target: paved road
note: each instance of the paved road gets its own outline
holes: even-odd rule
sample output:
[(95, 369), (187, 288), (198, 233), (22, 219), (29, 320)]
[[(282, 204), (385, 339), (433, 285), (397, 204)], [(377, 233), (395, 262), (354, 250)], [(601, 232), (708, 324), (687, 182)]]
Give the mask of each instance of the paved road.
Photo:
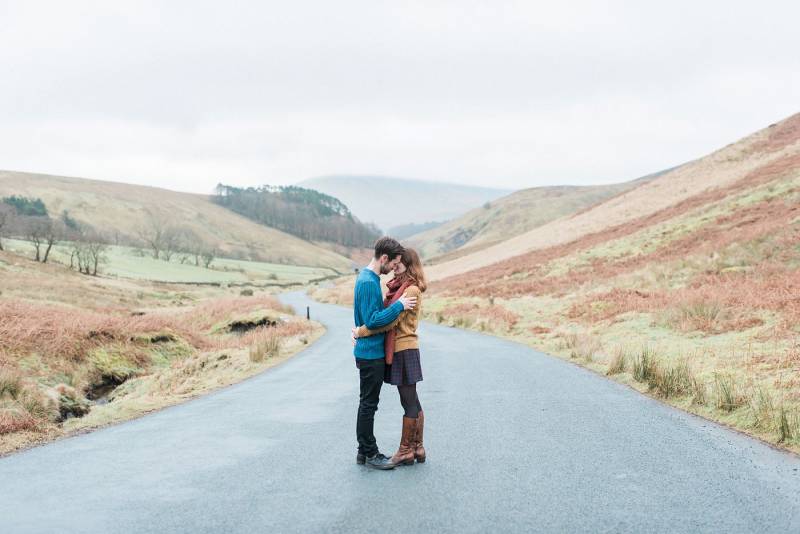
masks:
[[(725, 429), (677, 411), (588, 372), (516, 344), (481, 335), (425, 324), (421, 333), (425, 380), (419, 388), (426, 412), (428, 463), (381, 473), (355, 465), (354, 425), (357, 381), (348, 339), (350, 310), (312, 303), (312, 314), (330, 329), (313, 347), (284, 364), (246, 382), (144, 418), (0, 459), (0, 533), (101, 532), (517, 532), (800, 532), (800, 460)], [(380, 447), (388, 453), (397, 445), (401, 414), (396, 389), (385, 387), (376, 432)], [(308, 303), (303, 295), (291, 294), (285, 299), (298, 307)]]

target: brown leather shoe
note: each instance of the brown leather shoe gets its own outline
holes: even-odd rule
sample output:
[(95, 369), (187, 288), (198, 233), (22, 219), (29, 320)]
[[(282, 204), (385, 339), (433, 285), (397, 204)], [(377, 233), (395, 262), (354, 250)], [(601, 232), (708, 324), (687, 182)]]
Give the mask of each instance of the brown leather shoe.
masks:
[(413, 445), (415, 450), (414, 455), (417, 462), (422, 463), (426, 462), (426, 452), (423, 443), (424, 417), (424, 412), (420, 411), (418, 415), (415, 438)]
[(399, 449), (391, 458), (391, 463), (397, 465), (403, 464), (410, 465), (414, 464), (415, 450), (413, 441), (416, 431), (416, 427), (417, 419), (403, 417), (403, 422), (401, 438)]

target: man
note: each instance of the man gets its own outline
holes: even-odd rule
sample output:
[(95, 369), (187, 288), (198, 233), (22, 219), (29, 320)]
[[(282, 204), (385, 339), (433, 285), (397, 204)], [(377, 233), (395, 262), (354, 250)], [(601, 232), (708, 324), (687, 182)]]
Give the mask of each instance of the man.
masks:
[[(391, 469), (396, 466), (385, 456), (380, 454), (374, 435), (374, 415), (378, 407), (380, 391), (383, 383), (385, 366), (384, 347), (384, 333), (358, 339), (354, 349), (354, 354), (360, 377), (360, 398), (357, 421), (357, 434), (358, 446), (357, 463), (377, 469)], [(365, 325), (371, 330), (377, 329), (392, 323), (404, 309), (413, 309), (416, 303), (416, 297), (403, 297), (387, 308), (383, 308), (383, 299), (380, 286), (380, 275), (390, 273), (399, 262), (404, 248), (395, 240), (389, 237), (383, 237), (375, 243), (373, 258), (368, 266), (360, 272), (356, 281), (354, 293), (354, 314), (355, 326)]]

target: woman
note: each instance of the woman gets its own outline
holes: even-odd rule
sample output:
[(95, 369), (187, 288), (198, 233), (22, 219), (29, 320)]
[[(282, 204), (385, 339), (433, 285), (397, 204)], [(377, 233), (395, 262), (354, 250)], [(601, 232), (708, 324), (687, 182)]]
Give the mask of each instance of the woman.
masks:
[(427, 288), (425, 277), (419, 256), (415, 250), (407, 248), (401, 256), (401, 262), (395, 267), (393, 279), (387, 283), (388, 292), (384, 301), (385, 306), (390, 305), (404, 295), (417, 298), (416, 305), (413, 309), (403, 311), (394, 322), (379, 330), (370, 330), (363, 326), (353, 329), (353, 338), (365, 337), (386, 331), (385, 342), (386, 368), (384, 382), (397, 386), (404, 413), (401, 440), (399, 448), (390, 461), (394, 464), (412, 465), (415, 460), (421, 463), (426, 461), (426, 452), (423, 446), (424, 415), (416, 390), (416, 383), (423, 380), (421, 368), (417, 330), (421, 309), (421, 295)]

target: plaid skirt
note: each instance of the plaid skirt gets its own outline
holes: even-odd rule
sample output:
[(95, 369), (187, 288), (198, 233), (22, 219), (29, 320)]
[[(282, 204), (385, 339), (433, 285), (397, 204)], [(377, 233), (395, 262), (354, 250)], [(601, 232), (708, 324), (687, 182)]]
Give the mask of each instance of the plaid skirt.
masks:
[(423, 380), (420, 359), (420, 354), (418, 349), (408, 349), (397, 352), (393, 354), (393, 363), (385, 367), (385, 373), (384, 382), (393, 385), (411, 385)]

